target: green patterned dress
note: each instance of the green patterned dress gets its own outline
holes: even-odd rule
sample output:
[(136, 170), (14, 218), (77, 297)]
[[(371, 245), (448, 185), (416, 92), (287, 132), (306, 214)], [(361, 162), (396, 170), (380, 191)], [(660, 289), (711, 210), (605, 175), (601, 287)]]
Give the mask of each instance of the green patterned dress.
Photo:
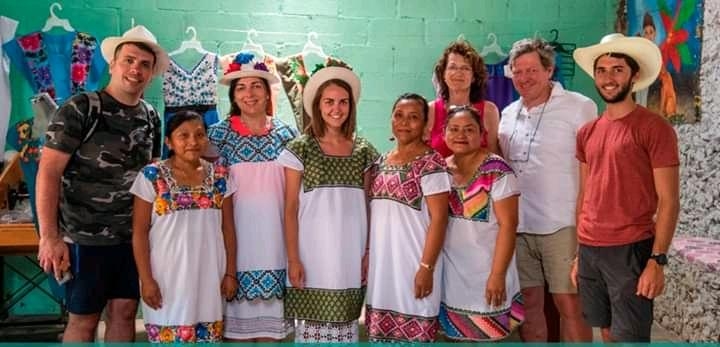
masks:
[(296, 342), (356, 342), (358, 338), (358, 320), (364, 298), (364, 289), (361, 283), (361, 262), (366, 243), (367, 226), (366, 194), (363, 188), (364, 173), (371, 168), (378, 155), (374, 147), (365, 139), (356, 137), (351, 156), (332, 156), (324, 154), (315, 138), (304, 135), (289, 143), (278, 159), (283, 166), (302, 172), (302, 181), (299, 199), (298, 225), (300, 259), (304, 266), (305, 274), (305, 289), (293, 288), (288, 280), (285, 302), (285, 317), (294, 321)]

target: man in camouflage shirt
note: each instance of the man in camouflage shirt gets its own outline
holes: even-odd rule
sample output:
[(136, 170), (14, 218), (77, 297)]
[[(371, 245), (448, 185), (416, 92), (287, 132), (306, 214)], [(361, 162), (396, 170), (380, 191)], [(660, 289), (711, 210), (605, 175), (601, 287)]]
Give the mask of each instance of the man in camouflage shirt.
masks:
[(93, 342), (101, 313), (105, 309), (107, 314), (105, 341), (134, 341), (134, 322), (139, 296), (138, 276), (133, 256), (131, 240), (133, 199), (129, 189), (140, 169), (160, 154), (161, 143), (160, 122), (154, 109), (140, 98), (153, 77), (162, 74), (168, 66), (168, 57), (151, 33), (141, 25), (131, 29), (121, 37), (111, 37), (104, 40), (101, 46), (103, 56), (109, 63), (111, 78), (106, 88), (98, 93), (84, 93), (73, 96), (56, 113), (49, 124), (37, 178), (37, 204), (40, 238), (38, 259), (45, 272), (53, 272), (57, 279), (72, 275), (65, 288), (69, 320), (63, 338), (64, 342)]

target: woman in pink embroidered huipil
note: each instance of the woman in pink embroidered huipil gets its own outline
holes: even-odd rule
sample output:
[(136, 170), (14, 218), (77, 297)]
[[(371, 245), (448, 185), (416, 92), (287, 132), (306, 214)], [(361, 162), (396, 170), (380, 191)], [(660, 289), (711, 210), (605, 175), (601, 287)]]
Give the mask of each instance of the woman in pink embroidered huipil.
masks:
[(443, 270), (442, 297), (439, 317), (441, 326), (446, 336), (452, 340), (473, 341), (500, 340), (510, 335), (523, 321), (524, 317), (517, 270), (514, 257), (516, 228), (518, 221), (518, 195), (517, 180), (510, 166), (500, 157), (491, 153), (481, 145), (487, 133), (482, 124), (480, 111), (468, 106), (450, 109), (445, 127), (445, 142), (454, 154), (446, 159), (453, 179), (453, 187), (450, 197), (450, 215), (443, 254), (444, 266)]
[(133, 249), (141, 283), (142, 307), (148, 338), (151, 342), (221, 342), (223, 337), (223, 301), (234, 297), (237, 287), (235, 276), (236, 260), (236, 247), (232, 198), (235, 188), (228, 176), (227, 169), (200, 159), (208, 143), (202, 116), (192, 111), (180, 111), (166, 126), (166, 143), (170, 151), (169, 159), (148, 165), (138, 175), (130, 190), (135, 196), (133, 212)]
[(433, 342), (439, 327), (437, 317), (439, 310), (442, 260), (439, 256), (443, 243), (448, 214), (448, 193), (450, 189), (450, 180), (444, 159), (422, 141), (423, 128), (427, 125), (427, 100), (416, 94), (404, 94), (395, 102), (392, 115), (392, 131), (397, 144), (396, 148), (380, 158), (372, 179), (371, 196), (371, 214), (366, 319), (370, 340), (374, 342), (392, 341)]

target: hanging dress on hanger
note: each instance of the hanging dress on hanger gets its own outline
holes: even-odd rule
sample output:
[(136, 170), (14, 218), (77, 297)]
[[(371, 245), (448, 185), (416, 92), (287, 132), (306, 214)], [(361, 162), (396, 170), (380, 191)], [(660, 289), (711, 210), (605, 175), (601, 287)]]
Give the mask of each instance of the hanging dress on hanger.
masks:
[(106, 71), (107, 64), (100, 53), (98, 40), (90, 34), (81, 32), (68, 32), (60, 34), (50, 34), (43, 32), (33, 32), (4, 43), (3, 48), (13, 64), (18, 68), (24, 78), (30, 85), (34, 93), (47, 92), (60, 105), (69, 97), (79, 92), (86, 91), (94, 91), (98, 89), (100, 80)]
[[(219, 62), (217, 55), (210, 53), (205, 53), (192, 69), (188, 70), (182, 66), (171, 57), (168, 70), (163, 75), (163, 83), (162, 87), (165, 105), (164, 118), (164, 124), (167, 124), (174, 114), (182, 110), (192, 110), (202, 115), (206, 126), (208, 127), (218, 122), (219, 118), (217, 110), (217, 87), (218, 83), (217, 72)], [(167, 158), (167, 147), (163, 146), (162, 158)]]
[(512, 79), (505, 76), (504, 68), (508, 63), (508, 58), (495, 64), (486, 64), (488, 75), (486, 93), (486, 100), (493, 102), (497, 106), (498, 110), (502, 110), (519, 97), (512, 83)]
[(7, 42), (13, 39), (14, 37), (18, 22), (10, 18), (4, 16), (0, 16), (0, 149), (4, 154), (6, 142), (6, 136), (10, 119), (11, 101), (11, 97), (9, 79), (9, 74), (10, 68), (9, 61), (6, 57), (2, 45)]

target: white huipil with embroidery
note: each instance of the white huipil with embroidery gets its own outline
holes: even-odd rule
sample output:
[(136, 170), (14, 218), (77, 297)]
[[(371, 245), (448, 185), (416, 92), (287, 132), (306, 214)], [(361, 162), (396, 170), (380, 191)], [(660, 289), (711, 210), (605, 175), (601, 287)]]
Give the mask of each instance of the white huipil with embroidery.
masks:
[(449, 192), (451, 187), (451, 180), (446, 168), (445, 162), (441, 155), (433, 151), (410, 163), (400, 166), (386, 165), (381, 157), (377, 175), (373, 179), (371, 201), (370, 263), (368, 277), (366, 322), (371, 340), (382, 341), (390, 340), (395, 341), (432, 342), (439, 327), (437, 319), (440, 305), (441, 291), (442, 257), (438, 257), (433, 273), (433, 289), (430, 295), (422, 299), (415, 299), (415, 276), (419, 268), (430, 222), (430, 217), (425, 196)]
[[(162, 308), (155, 310), (142, 303), (143, 317), (146, 326), (171, 327), (178, 335), (183, 328), (195, 327), (200, 323), (213, 323), (221, 327), (224, 301), (221, 296), (220, 285), (226, 269), (226, 254), (223, 237), (221, 203), (216, 202), (234, 194), (235, 188), (232, 179), (222, 177), (224, 183), (218, 182), (221, 178), (214, 175), (222, 175), (218, 168), (207, 162), (201, 162), (208, 175), (200, 187), (183, 187), (176, 183), (166, 162), (162, 161), (145, 167), (137, 176), (130, 192), (141, 199), (153, 203), (153, 209), (149, 234), (150, 262), (153, 277), (158, 284), (162, 298)], [(154, 338), (149, 331), (149, 339)]]
[(209, 131), (210, 141), (218, 148), (218, 152), (229, 167), (230, 175), (238, 188), (233, 197), (234, 216), (237, 239), (237, 266), (239, 285), (238, 294), (234, 300), (227, 304), (225, 316), (225, 336), (234, 339), (267, 338), (284, 339), (288, 333), (284, 316), (283, 296), (285, 287), (286, 263), (283, 228), (284, 194), (284, 169), (277, 161), (277, 157), (287, 143), (296, 136), (296, 131), (274, 117), (266, 135), (242, 135), (231, 127), (229, 118), (211, 127)]
[[(352, 154), (348, 156), (335, 156), (325, 155), (316, 139), (305, 135), (297, 139), (282, 152), (278, 160), (286, 167), (303, 172), (303, 181), (300, 188), (298, 218), (298, 243), (300, 259), (304, 267), (305, 289), (292, 288), (288, 279), (288, 302), (293, 295), (300, 302), (296, 310), (286, 301), (286, 318), (295, 319), (295, 342), (358, 342), (358, 319), (362, 305), (361, 262), (365, 249), (367, 230), (366, 194), (362, 183), (364, 174), (371, 168), (377, 156), (375, 149), (364, 139), (356, 137)], [(346, 317), (342, 322), (330, 321), (328, 311), (357, 312), (357, 317)], [(314, 320), (308, 312), (302, 310), (303, 305), (325, 306), (313, 311)], [(325, 301), (317, 298), (335, 298)]]
[(516, 176), (507, 163), (498, 156), (490, 155), (480, 166), (472, 178), (464, 186), (454, 186), (449, 198), (451, 209), (443, 251), (444, 262), (442, 300), (440, 312), (440, 323), (445, 335), (453, 339), (481, 341), (496, 340), (507, 337), (524, 319), (524, 310), (521, 303), (519, 279), (514, 255), (506, 270), (505, 282), (506, 300), (499, 306), (488, 305), (485, 295), (488, 278), (492, 269), (499, 229), (493, 203), (519, 194)]

